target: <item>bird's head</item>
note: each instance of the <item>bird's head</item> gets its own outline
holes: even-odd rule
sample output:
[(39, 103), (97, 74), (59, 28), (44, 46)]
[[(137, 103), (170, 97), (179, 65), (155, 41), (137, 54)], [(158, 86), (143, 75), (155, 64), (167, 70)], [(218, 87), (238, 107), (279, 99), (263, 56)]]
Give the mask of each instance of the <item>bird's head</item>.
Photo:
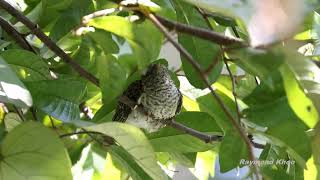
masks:
[(172, 81), (168, 70), (164, 65), (160, 64), (152, 64), (148, 66), (145, 73), (142, 77), (142, 80), (145, 86), (151, 86), (149, 87), (156, 86), (165, 84)]
[(158, 76), (164, 76), (168, 75), (168, 71), (166, 67), (164, 65), (160, 64), (150, 64), (147, 68), (146, 73), (145, 71), (144, 77), (146, 77), (153, 76), (151, 77)]

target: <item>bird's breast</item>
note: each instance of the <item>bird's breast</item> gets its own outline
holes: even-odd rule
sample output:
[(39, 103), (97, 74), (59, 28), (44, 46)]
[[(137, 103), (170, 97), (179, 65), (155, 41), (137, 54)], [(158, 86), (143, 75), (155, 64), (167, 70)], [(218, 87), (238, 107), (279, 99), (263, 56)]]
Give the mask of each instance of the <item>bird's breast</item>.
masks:
[(141, 102), (145, 110), (149, 113), (156, 119), (162, 120), (165, 119), (169, 119), (175, 116), (176, 111), (178, 104), (180, 96), (179, 92), (178, 91), (175, 87), (169, 87), (171, 86), (167, 87), (163, 87), (151, 92), (147, 92), (143, 94), (141, 98)]

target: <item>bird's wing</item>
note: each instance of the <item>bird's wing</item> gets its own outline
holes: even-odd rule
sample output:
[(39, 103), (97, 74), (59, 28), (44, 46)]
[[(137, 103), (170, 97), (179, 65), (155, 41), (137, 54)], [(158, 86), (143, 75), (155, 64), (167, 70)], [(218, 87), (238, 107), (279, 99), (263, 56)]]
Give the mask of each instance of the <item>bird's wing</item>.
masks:
[[(141, 80), (137, 80), (128, 86), (128, 88), (124, 91), (122, 95), (127, 97), (134, 102), (136, 102), (137, 103), (143, 91), (142, 84)], [(113, 117), (113, 121), (124, 122), (126, 121), (128, 117), (132, 110), (131, 107), (127, 106), (127, 105), (120, 102), (118, 102), (118, 106), (117, 104), (115, 115)]]
[(179, 95), (179, 99), (177, 107), (175, 114), (176, 116), (179, 112), (180, 113), (182, 106), (182, 99), (183, 97), (180, 91), (178, 89)]

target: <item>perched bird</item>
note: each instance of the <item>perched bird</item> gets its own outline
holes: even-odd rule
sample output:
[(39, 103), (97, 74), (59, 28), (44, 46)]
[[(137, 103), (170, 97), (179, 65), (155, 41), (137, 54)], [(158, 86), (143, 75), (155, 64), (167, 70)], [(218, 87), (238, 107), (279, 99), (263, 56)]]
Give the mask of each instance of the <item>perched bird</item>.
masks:
[(170, 119), (180, 112), (182, 103), (182, 96), (179, 90), (175, 85), (173, 81), (170, 76), (168, 69), (164, 66), (160, 64), (152, 64), (148, 66), (146, 73), (142, 76), (141, 80), (138, 80), (129, 85), (129, 87), (123, 92), (123, 96), (125, 96), (135, 103), (139, 106), (143, 108), (144, 112), (138, 111), (138, 109), (130, 107), (122, 102), (118, 102), (115, 114), (113, 118), (113, 121), (125, 122), (146, 130), (149, 132), (154, 132), (165, 126), (161, 121)]

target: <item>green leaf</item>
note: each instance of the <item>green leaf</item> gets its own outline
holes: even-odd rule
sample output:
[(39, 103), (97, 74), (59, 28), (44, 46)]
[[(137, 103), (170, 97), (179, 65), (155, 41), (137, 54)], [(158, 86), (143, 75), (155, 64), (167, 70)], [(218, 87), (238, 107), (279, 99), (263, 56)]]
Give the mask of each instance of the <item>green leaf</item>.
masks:
[(125, 149), (120, 146), (113, 146), (115, 145), (108, 147), (108, 151), (110, 154), (115, 164), (126, 170), (133, 180), (150, 180), (152, 179), (137, 163), (134, 157), (129, 154)]
[(153, 2), (154, 2), (160, 6), (162, 8), (156, 13), (159, 15), (170, 19), (174, 19), (175, 21), (176, 17), (176, 13), (173, 6), (170, 1), (172, 0), (153, 0)]
[(162, 35), (154, 25), (149, 21), (145, 21), (141, 23), (131, 22), (127, 19), (123, 17), (115, 16), (107, 16), (103, 17), (95, 18), (87, 24), (96, 28), (102, 29), (108, 31), (126, 39), (129, 43), (134, 53), (138, 58), (138, 64), (141, 71), (145, 67), (151, 62), (156, 60), (159, 54), (162, 43)]
[(27, 86), (30, 90), (34, 99), (34, 104), (36, 108), (40, 109), (50, 115), (56, 118), (65, 122), (70, 122), (80, 120), (80, 115), (79, 106), (80, 102), (84, 95), (86, 91), (86, 87), (84, 82), (77, 80), (73, 78), (63, 78), (65, 79), (49, 80), (27, 82)]
[(70, 180), (72, 179), (71, 170), (71, 163), (65, 150), (63, 144), (59, 139), (57, 135), (40, 124), (33, 122), (27, 122), (18, 126), (9, 133), (5, 138), (1, 146), (1, 159), (0, 168), (1, 166), (0, 177), (4, 179), (24, 180), (25, 179), (35, 180), (44, 179), (61, 179)]
[[(66, 52), (71, 51), (77, 50), (81, 43), (81, 39), (79, 36), (75, 36), (71, 34), (73, 33), (69, 33), (62, 38), (56, 43), (60, 48)], [(51, 51), (47, 46), (45, 46), (40, 49), (41, 58), (42, 57), (48, 59), (56, 56), (56, 54)]]
[(277, 70), (280, 66), (284, 62), (285, 56), (283, 53), (283, 48), (276, 47), (272, 49), (267, 51), (263, 50), (259, 50), (250, 48), (234, 51), (232, 51), (229, 55), (237, 59), (235, 62), (238, 65), (246, 71), (258, 77), (263, 80), (266, 80), (271, 73), (273, 71)]
[(105, 54), (115, 54), (119, 52), (119, 48), (116, 42), (112, 39), (112, 35), (108, 32), (98, 29), (97, 29), (93, 32), (88, 33), (88, 35), (92, 38), (94, 42), (100, 46), (103, 50)]
[(104, 102), (110, 102), (122, 94), (126, 84), (126, 72), (120, 65), (114, 56), (110, 55), (100, 55), (98, 58), (97, 67), (102, 91), (103, 99)]
[(247, 154), (247, 149), (246, 145), (244, 141), (237, 133), (237, 132), (228, 131), (224, 137), (219, 150), (219, 155), (220, 171), (222, 172), (226, 172), (237, 167), (238, 166), (241, 159), (245, 159)]
[(308, 127), (313, 128), (316, 124), (318, 120), (318, 114), (316, 109), (312, 102), (306, 95), (300, 87), (293, 73), (289, 67), (285, 65), (283, 65), (280, 69), (283, 79), (284, 87), (286, 91), (288, 102), (290, 106), (298, 117), (305, 123)]
[(50, 38), (51, 38), (56, 41), (68, 34), (72, 29), (81, 24), (81, 17), (85, 16), (93, 11), (93, 2), (90, 0), (83, 0), (79, 1), (77, 0), (73, 0), (69, 7), (66, 9), (62, 11), (61, 15), (56, 22), (50, 32)]
[[(284, 50), (284, 52), (286, 55), (286, 60), (287, 68), (292, 72), (282, 72), (282, 77), (284, 80), (285, 89), (288, 97), (290, 106), (292, 107), (295, 112), (304, 122), (311, 127), (315, 127), (314, 126), (318, 120), (318, 115), (320, 111), (320, 68), (315, 64), (308, 59), (304, 57), (300, 54), (294, 51)], [(297, 83), (294, 87), (288, 88), (295, 82)], [(285, 80), (286, 78), (290, 78), (291, 75), (291, 81)], [(299, 97), (299, 102), (296, 102), (298, 99)], [(299, 104), (300, 102), (300, 107), (298, 110)], [(302, 104), (305, 107), (301, 107)], [(295, 101), (296, 103), (294, 106)]]
[(11, 49), (1, 53), (1, 55), (5, 60), (11, 67), (20, 78), (24, 81), (33, 81), (51, 79), (48, 66), (40, 57), (29, 51), (16, 49)]
[(294, 113), (291, 109), (286, 98), (284, 97), (264, 104), (257, 104), (252, 106), (248, 109), (244, 111), (246, 118), (252, 122), (258, 125), (263, 127), (267, 127), (266, 131), (262, 134), (268, 138), (273, 139), (268, 143), (271, 143), (283, 147), (287, 148), (288, 153), (294, 158), (300, 166), (305, 167), (305, 161), (308, 160), (311, 155), (311, 151), (310, 140), (305, 131), (306, 127), (305, 126)]
[(11, 103), (17, 106), (26, 108), (32, 106), (32, 98), (30, 92), (28, 91), (24, 85), (10, 68), (8, 64), (3, 60), (1, 56), (0, 57), (0, 101)]
[(232, 0), (218, 1), (197, 0), (196, 0), (183, 0), (194, 5), (208, 10), (212, 12), (218, 12), (222, 14), (236, 18), (240, 17), (243, 20), (248, 21), (251, 19), (253, 12), (253, 2), (252, 0), (246, 1), (236, 1)]
[[(230, 130), (234, 130), (229, 118), (228, 118), (223, 110), (211, 93), (207, 94), (196, 99), (199, 105), (201, 111), (206, 112), (212, 116), (217, 122), (220, 127), (222, 128), (224, 132), (226, 132)], [(235, 104), (232, 99), (225, 94), (219, 91), (216, 91), (217, 95), (221, 98), (224, 103), (230, 110), (235, 120), (236, 114)]]
[(109, 136), (113, 137), (129, 154), (133, 156), (135, 160), (141, 167), (151, 178), (156, 179), (167, 179), (166, 175), (157, 164), (155, 154), (152, 148), (147, 139), (141, 130), (131, 125), (122, 123), (112, 122), (108, 122), (110, 123), (105, 123), (88, 127), (85, 129), (100, 132)]
[[(215, 82), (219, 76), (223, 66), (223, 62), (221, 60), (222, 55), (219, 54), (220, 47), (208, 41), (201, 39), (188, 35), (182, 33), (178, 33), (178, 37), (179, 43), (181, 43), (186, 49), (201, 66), (205, 70), (213, 64), (215, 64), (213, 69), (207, 74), (208, 76), (209, 83)], [(199, 27), (208, 29), (209, 28), (206, 22), (203, 18), (201, 14), (192, 6), (181, 1), (174, 0), (176, 1), (172, 1), (176, 10), (177, 14), (177, 20), (182, 23)], [(198, 88), (205, 88), (205, 86), (202, 82), (201, 78), (200, 78), (198, 73), (194, 70), (193, 66), (181, 55), (182, 59), (183, 69), (188, 79), (192, 85)]]
[[(199, 139), (191, 136), (183, 132), (177, 130), (170, 127), (166, 127), (155, 133), (148, 134), (148, 138), (150, 142), (154, 148), (156, 152), (192, 152), (205, 151), (210, 149), (215, 146), (216, 143), (210, 144), (211, 143), (206, 143)], [(202, 112), (183, 112), (176, 117), (176, 121), (186, 126), (199, 131), (209, 134), (221, 135), (222, 131), (213, 118), (206, 113)]]
[(5, 115), (4, 121), (5, 127), (8, 132), (10, 131), (23, 122), (23, 121), (19, 116), (17, 113), (9, 113)]

